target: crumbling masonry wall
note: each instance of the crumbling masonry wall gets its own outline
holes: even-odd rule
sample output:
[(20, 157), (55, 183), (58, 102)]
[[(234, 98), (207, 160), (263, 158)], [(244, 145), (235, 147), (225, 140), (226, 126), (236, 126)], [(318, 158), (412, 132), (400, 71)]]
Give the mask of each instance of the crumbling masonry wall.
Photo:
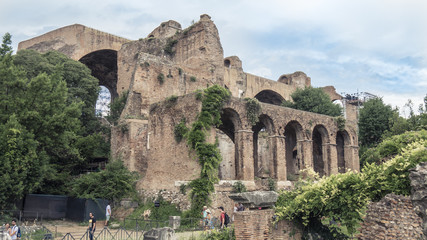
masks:
[[(57, 50), (89, 66), (102, 84), (108, 85), (113, 97), (128, 90), (129, 95), (118, 125), (112, 128), (111, 151), (113, 156), (122, 159), (130, 170), (138, 171), (142, 176), (138, 184), (138, 189), (155, 190), (164, 189), (177, 190), (181, 184), (198, 177), (200, 168), (194, 154), (190, 153), (185, 141), (177, 143), (174, 138), (174, 128), (184, 117), (189, 127), (201, 108), (194, 92), (216, 84), (229, 89), (233, 99), (224, 106), (222, 118), (224, 125), (212, 128), (209, 134), (211, 143), (218, 139), (223, 161), (219, 170), (222, 182), (237, 180), (244, 181), (248, 188), (254, 190), (257, 185), (254, 180), (277, 179), (279, 187), (289, 187), (296, 178), (300, 169), (314, 167), (322, 176), (339, 172), (338, 166), (345, 171), (359, 169), (356, 110), (350, 106), (346, 110), (347, 119), (345, 129), (338, 129), (336, 120), (331, 117), (277, 106), (284, 100), (290, 100), (290, 96), (296, 89), (311, 85), (311, 78), (302, 72), (281, 75), (276, 81), (245, 73), (239, 58), (234, 56), (224, 58), (218, 30), (209, 15), (203, 14), (198, 22), (185, 29), (181, 29), (181, 24), (171, 20), (163, 23), (144, 38), (132, 41), (80, 25), (69, 26), (52, 31), (43, 35), (20, 43), (19, 49), (34, 49), (41, 52)], [(261, 103), (260, 121), (254, 126), (248, 121), (244, 98), (258, 98)], [(335, 99), (340, 97), (333, 88), (327, 88), (329, 95)], [(109, 68), (103, 72), (99, 69)]]

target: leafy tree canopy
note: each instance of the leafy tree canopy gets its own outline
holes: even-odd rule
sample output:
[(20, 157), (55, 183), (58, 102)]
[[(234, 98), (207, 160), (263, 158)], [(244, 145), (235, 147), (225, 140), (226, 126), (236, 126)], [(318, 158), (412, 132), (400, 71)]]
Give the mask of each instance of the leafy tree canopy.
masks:
[(362, 146), (371, 146), (376, 144), (380, 142), (382, 135), (387, 131), (391, 129), (389, 123), (393, 118), (397, 110), (393, 110), (390, 105), (386, 105), (381, 98), (374, 98), (365, 102), (360, 110), (359, 119), (359, 141)]
[(338, 105), (333, 103), (328, 95), (320, 88), (307, 87), (303, 89), (299, 88), (291, 95), (293, 102), (287, 101), (283, 102), (282, 106), (288, 107), (301, 110), (306, 111), (333, 116), (340, 116), (342, 113), (342, 108)]
[(1, 180), (6, 183), (13, 181), (19, 191), (14, 192), (4, 191), (5, 195), (0, 200), (0, 207), (4, 207), (5, 200), (18, 199), (24, 194), (32, 192), (37, 192), (57, 194), (65, 194), (69, 192), (65, 183), (70, 182), (73, 175), (79, 174), (84, 166), (96, 156), (108, 156), (109, 146), (109, 132), (104, 130), (96, 119), (94, 107), (98, 92), (98, 81), (90, 75), (90, 70), (80, 63), (72, 60), (57, 52), (51, 52), (42, 54), (29, 50), (22, 50), (17, 55), (11, 56), (10, 35), (5, 34), (0, 51), (0, 149), (1, 164), (10, 166), (10, 170), (1, 176)]

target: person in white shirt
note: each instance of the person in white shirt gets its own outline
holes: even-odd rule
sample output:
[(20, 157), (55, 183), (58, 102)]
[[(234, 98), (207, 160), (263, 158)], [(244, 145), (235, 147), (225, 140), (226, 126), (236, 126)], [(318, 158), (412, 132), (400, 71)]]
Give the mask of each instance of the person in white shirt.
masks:
[(106, 208), (106, 217), (105, 226), (108, 226), (108, 223), (110, 219), (111, 213), (111, 209), (110, 204), (108, 201)]
[(16, 220), (12, 220), (12, 227), (10, 231), (10, 235), (12, 240), (17, 240), (18, 238), (17, 234), (18, 235), (19, 228), (16, 224)]

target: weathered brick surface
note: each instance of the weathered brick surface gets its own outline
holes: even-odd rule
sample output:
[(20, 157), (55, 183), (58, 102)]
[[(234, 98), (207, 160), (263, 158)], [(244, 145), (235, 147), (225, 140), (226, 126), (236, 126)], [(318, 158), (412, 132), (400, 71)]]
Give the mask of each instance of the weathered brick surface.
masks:
[(381, 201), (369, 204), (366, 216), (363, 223), (361, 224), (360, 233), (356, 238), (362, 240), (387, 239), (403, 239), (408, 240), (415, 239), (413, 240), (423, 239), (422, 228), (422, 220), (415, 212), (411, 201), (409, 197), (402, 196), (391, 194), (387, 194)]
[(295, 227), (289, 222), (285, 221), (281, 221), (276, 224), (273, 224), (273, 220), (274, 210), (270, 209), (264, 210), (254, 210), (239, 212), (235, 212), (235, 223), (234, 221), (236, 239), (253, 240), (269, 239), (276, 240), (280, 240), (301, 239), (301, 233), (300, 229)]

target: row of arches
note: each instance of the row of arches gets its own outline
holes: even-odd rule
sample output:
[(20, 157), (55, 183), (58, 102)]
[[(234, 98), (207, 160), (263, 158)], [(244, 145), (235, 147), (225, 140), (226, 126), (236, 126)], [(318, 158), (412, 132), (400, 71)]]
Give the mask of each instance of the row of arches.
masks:
[(237, 112), (229, 108), (225, 108), (221, 117), (223, 124), (216, 129), (220, 149), (223, 159), (219, 171), (219, 179), (224, 180), (232, 180), (236, 179), (247, 180), (251, 178), (272, 178), (280, 180), (297, 180), (300, 170), (310, 167), (321, 176), (339, 172), (343, 173), (349, 169), (354, 169), (354, 147), (349, 133), (345, 130), (332, 133), (322, 124), (318, 124), (310, 129), (304, 129), (300, 123), (294, 120), (289, 122), (278, 132), (271, 117), (266, 114), (259, 115), (259, 122), (250, 129), (241, 129), (241, 121)]

